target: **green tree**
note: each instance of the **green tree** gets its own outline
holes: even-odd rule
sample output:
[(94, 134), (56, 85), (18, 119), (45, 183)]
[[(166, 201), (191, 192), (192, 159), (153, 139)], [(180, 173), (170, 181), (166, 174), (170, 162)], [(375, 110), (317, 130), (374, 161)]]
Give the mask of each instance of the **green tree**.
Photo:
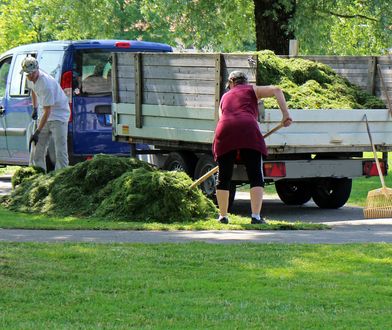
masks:
[(289, 50), (289, 40), (294, 38), (294, 36), (290, 23), (293, 19), (296, 6), (296, 0), (253, 0), (254, 4), (254, 13), (257, 50), (269, 49), (280, 55), (288, 54)]
[(201, 0), (195, 0), (191, 1), (187, 0), (142, 0), (140, 3), (140, 12), (142, 16), (138, 22), (136, 27), (134, 22), (131, 30), (139, 32), (139, 38), (157, 41), (163, 41), (173, 45), (177, 45), (181, 48), (191, 48), (220, 51), (228, 51), (243, 50), (249, 48), (254, 49), (255, 41), (253, 11), (253, 5), (251, 1), (247, 0), (223, 0), (219, 1)]
[(295, 35), (299, 42), (301, 54), (325, 54), (348, 55), (376, 55), (383, 54), (386, 50), (392, 46), (392, 2), (389, 0), (326, 0), (322, 1), (306, 0), (301, 0), (297, 2), (295, 15), (291, 25)]
[(261, 49), (270, 49), (279, 54), (288, 54), (289, 39), (295, 38), (299, 40), (301, 54), (381, 54), (392, 45), (392, 2), (388, 0), (225, 0), (218, 1), (204, 0), (8, 0), (1, 0), (0, 5), (0, 51), (22, 44), (49, 40), (113, 38), (147, 40), (167, 43), (182, 48), (192, 48), (203, 50), (228, 52)]
[(224, 0), (217, 2), (206, 0), (133, 0), (36, 0), (32, 1), (24, 0), (9, 0), (0, 5), (0, 51), (20, 44), (58, 39), (117, 38), (147, 40), (167, 43), (185, 48), (193, 47), (199, 49), (222, 51), (231, 51), (255, 48), (253, 5), (250, 0)]
[[(3, 50), (22, 44), (36, 41), (41, 27), (35, 25), (34, 15), (29, 12), (29, 7), (25, 0), (10, 0), (8, 1), (3, 1), (0, 5), (0, 49)], [(38, 0), (37, 3), (41, 1)]]

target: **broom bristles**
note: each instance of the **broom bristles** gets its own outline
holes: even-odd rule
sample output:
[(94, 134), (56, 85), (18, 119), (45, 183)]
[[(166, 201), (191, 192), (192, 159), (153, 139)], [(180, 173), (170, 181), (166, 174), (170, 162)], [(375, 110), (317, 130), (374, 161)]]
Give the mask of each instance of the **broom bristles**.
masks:
[(364, 218), (392, 218), (392, 189), (384, 187), (382, 188), (376, 189), (368, 192), (367, 200), (366, 201), (366, 205), (364, 209)]

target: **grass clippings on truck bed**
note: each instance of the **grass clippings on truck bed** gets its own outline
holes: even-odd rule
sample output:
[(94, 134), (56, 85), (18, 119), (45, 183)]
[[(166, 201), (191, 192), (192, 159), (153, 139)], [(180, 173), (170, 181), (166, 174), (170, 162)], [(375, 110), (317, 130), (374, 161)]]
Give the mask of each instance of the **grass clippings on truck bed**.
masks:
[[(258, 68), (259, 78), (258, 85), (276, 85), (283, 89), (289, 109), (384, 109), (385, 105), (382, 100), (368, 93), (338, 74), (329, 66), (325, 64), (300, 58), (282, 58), (275, 55), (272, 51), (267, 50), (258, 52), (259, 64)], [(274, 98), (269, 98), (264, 101), (265, 108), (278, 108), (278, 104)]]

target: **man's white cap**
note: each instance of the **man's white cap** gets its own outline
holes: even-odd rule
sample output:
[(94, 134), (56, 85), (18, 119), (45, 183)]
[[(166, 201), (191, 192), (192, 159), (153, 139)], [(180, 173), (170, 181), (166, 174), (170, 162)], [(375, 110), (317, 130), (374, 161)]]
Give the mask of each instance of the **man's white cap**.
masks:
[(37, 59), (31, 56), (27, 56), (22, 62), (21, 66), (22, 66), (21, 74), (24, 73), (31, 73), (36, 71), (39, 69), (39, 65)]

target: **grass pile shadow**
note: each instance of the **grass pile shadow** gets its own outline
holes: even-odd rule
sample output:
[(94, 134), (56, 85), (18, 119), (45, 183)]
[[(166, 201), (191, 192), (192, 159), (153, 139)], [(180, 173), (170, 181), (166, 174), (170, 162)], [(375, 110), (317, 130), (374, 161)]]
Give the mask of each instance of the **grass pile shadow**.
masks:
[[(259, 64), (258, 68), (259, 74), (259, 80), (256, 82), (260, 85), (277, 85), (283, 89), (289, 108), (295, 109), (384, 109), (385, 105), (382, 100), (368, 93), (338, 74), (330, 66), (321, 63), (299, 58), (282, 58), (275, 55), (272, 51), (267, 50), (258, 52)], [(265, 108), (278, 108), (278, 104), (274, 98), (269, 98), (264, 101)]]
[(146, 163), (135, 159), (101, 155), (97, 155), (91, 160), (83, 162), (49, 174), (36, 173), (28, 168), (23, 168), (16, 172), (15, 176), (22, 178), (14, 191), (3, 200), (3, 205), (12, 210), (62, 216), (103, 217), (122, 220), (166, 223), (186, 221), (196, 221), (216, 214), (216, 206), (197, 189), (189, 189), (192, 181), (188, 175), (182, 172), (171, 172), (158, 170)]

